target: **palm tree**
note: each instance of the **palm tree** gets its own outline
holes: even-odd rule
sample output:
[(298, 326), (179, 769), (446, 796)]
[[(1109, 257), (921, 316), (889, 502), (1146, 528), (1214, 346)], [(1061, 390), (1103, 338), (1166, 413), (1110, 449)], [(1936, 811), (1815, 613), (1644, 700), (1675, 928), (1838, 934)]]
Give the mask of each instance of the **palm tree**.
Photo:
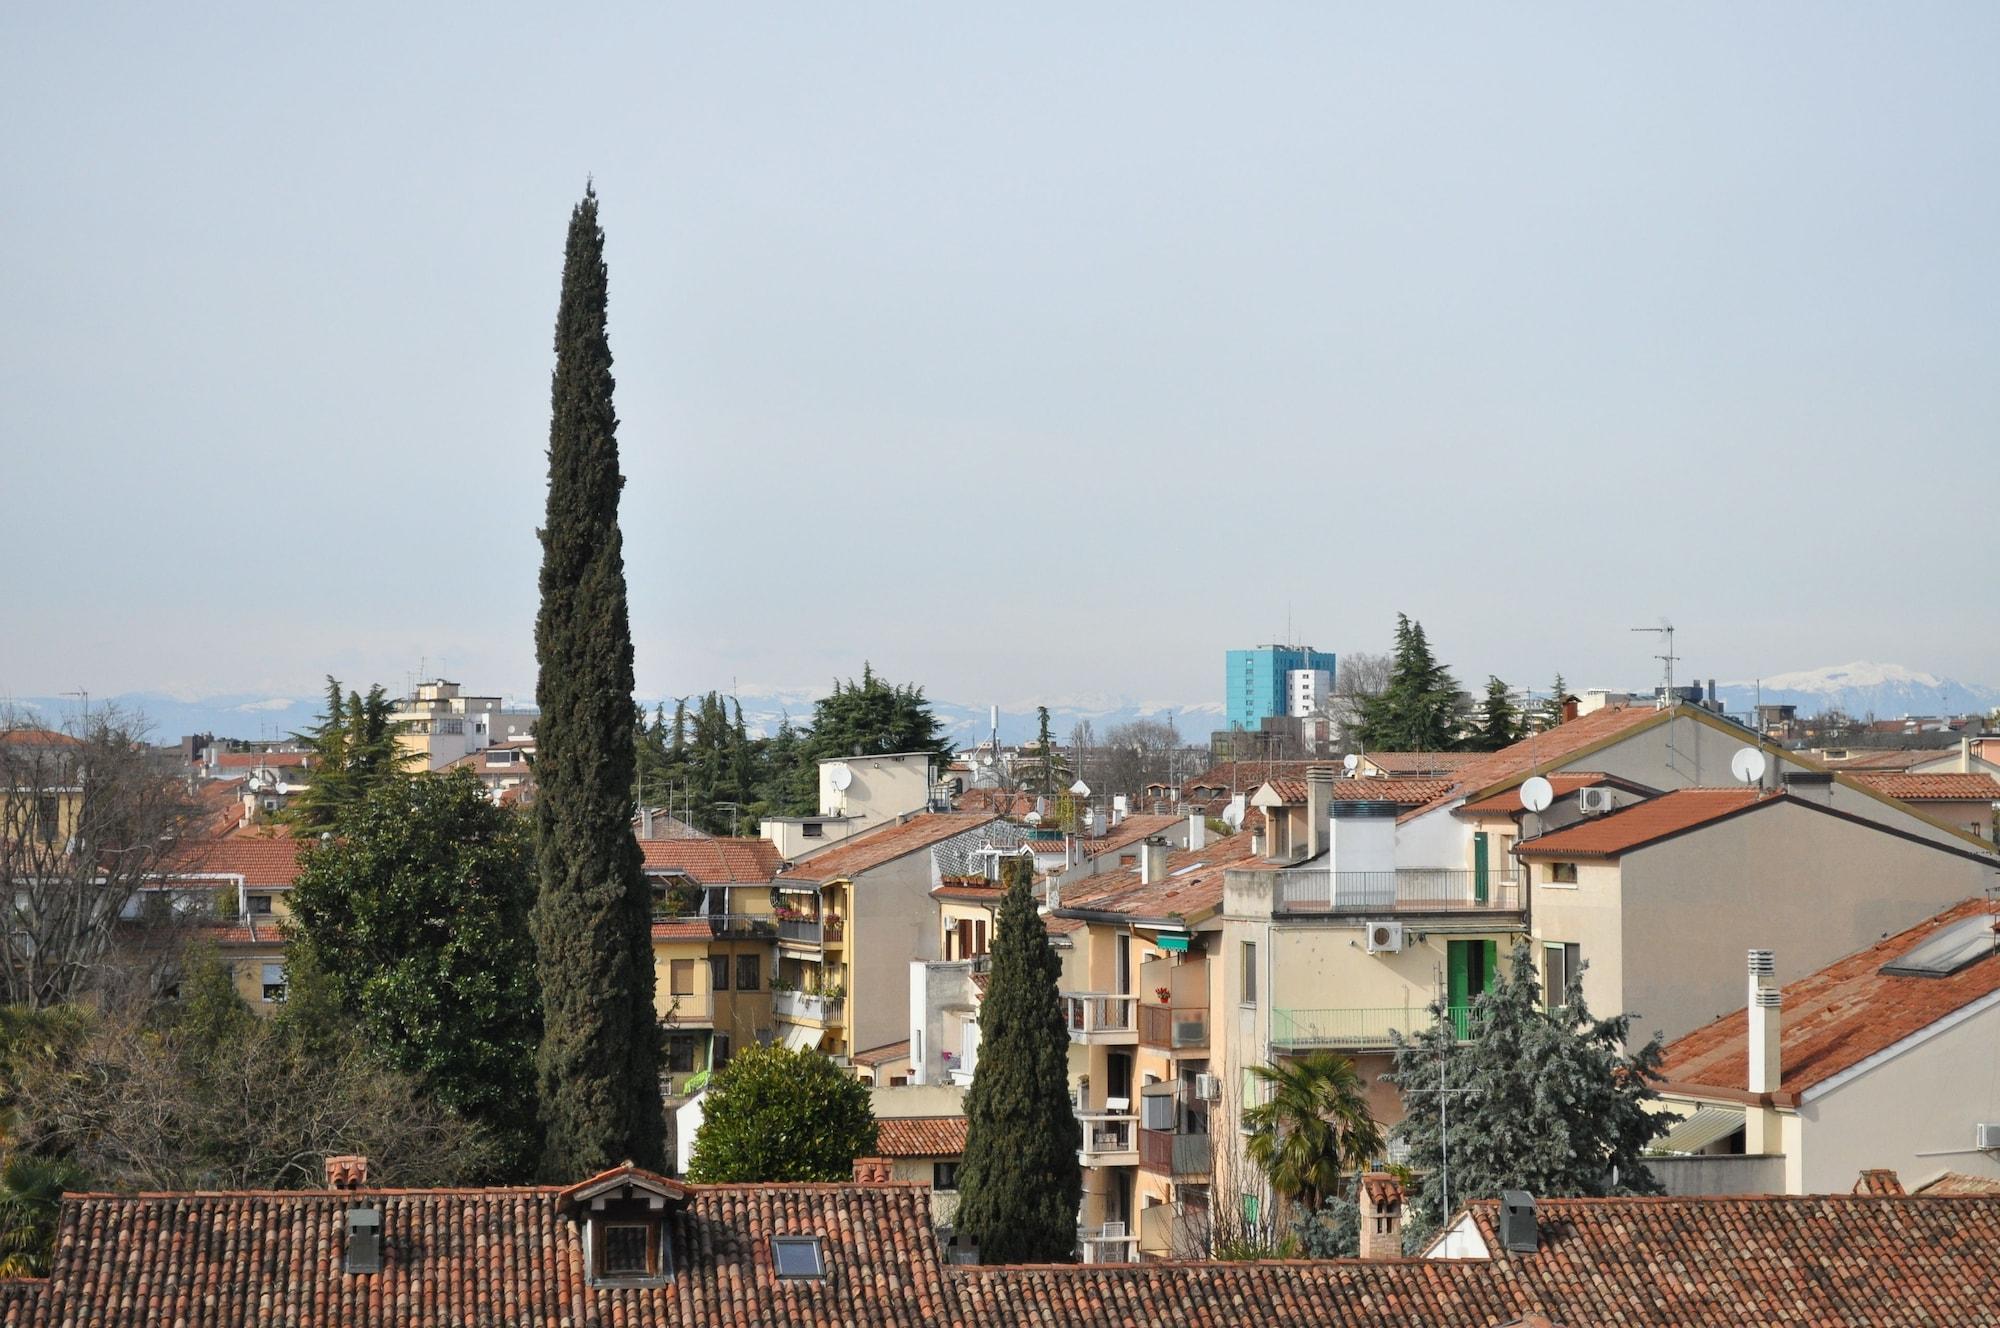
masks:
[(1277, 1065), (1251, 1067), (1251, 1076), (1268, 1087), (1265, 1099), (1242, 1110), (1242, 1122), (1251, 1132), (1246, 1148), (1249, 1158), (1261, 1169), (1278, 1195), (1316, 1213), (1325, 1199), (1339, 1192), (1344, 1171), (1363, 1166), (1383, 1148), (1383, 1133), (1368, 1110), (1363, 1082), (1350, 1060), (1331, 1051), (1318, 1051)]
[(15, 1153), (0, 1168), (0, 1277), (9, 1278), (47, 1276), (62, 1192), (80, 1182), (80, 1174), (72, 1164)]

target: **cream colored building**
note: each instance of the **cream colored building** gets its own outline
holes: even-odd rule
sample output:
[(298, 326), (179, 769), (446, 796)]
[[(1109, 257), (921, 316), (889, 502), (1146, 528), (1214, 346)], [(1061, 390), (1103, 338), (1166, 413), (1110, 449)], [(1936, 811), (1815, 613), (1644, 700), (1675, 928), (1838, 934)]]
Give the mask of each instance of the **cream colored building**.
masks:
[(821, 761), (818, 766), (818, 811), (812, 815), (765, 817), (760, 824), (760, 834), (778, 846), (780, 854), (789, 861), (807, 857), (841, 841), (920, 812), (951, 810), (950, 795), (940, 780), (942, 761), (935, 753), (919, 752), (863, 756)]
[(410, 768), (437, 771), (504, 738), (496, 736), (504, 703), (499, 696), (464, 696), (458, 683), (439, 679), (418, 684), (410, 697), (399, 699), (389, 718), (398, 729), (396, 742), (410, 760)]

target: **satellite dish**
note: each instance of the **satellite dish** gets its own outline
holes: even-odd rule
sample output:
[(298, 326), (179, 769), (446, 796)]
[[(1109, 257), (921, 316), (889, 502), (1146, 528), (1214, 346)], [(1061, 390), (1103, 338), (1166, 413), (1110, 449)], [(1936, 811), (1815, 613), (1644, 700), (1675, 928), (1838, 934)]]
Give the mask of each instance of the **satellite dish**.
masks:
[(843, 792), (851, 786), (853, 778), (851, 769), (845, 763), (836, 763), (830, 767), (828, 774), (829, 785), (836, 791)]
[(1233, 800), (1221, 813), (1221, 818), (1233, 831), (1240, 831), (1244, 817), (1244, 808)]
[(1522, 806), (1528, 811), (1538, 813), (1545, 811), (1552, 803), (1554, 795), (1553, 787), (1549, 780), (1540, 776), (1534, 776), (1525, 781), (1520, 787), (1519, 794)]
[(1761, 783), (1767, 767), (1767, 758), (1761, 750), (1753, 747), (1744, 747), (1732, 756), (1730, 766), (1733, 776), (1741, 783), (1748, 785)]
[(1091, 791), (1088, 785), (1080, 779), (1070, 786), (1069, 791), (1072, 795), (1080, 797), (1088, 797)]
[(993, 766), (994, 762), (993, 757), (989, 754), (981, 758), (981, 764), (989, 768)]
[(1029, 811), (1023, 819), (1028, 825), (1039, 825), (1042, 819), (1041, 814), (1035, 811)]
[(1354, 754), (1348, 754), (1343, 758), (1342, 765), (1348, 775), (1352, 776), (1359, 766), (1359, 757)]

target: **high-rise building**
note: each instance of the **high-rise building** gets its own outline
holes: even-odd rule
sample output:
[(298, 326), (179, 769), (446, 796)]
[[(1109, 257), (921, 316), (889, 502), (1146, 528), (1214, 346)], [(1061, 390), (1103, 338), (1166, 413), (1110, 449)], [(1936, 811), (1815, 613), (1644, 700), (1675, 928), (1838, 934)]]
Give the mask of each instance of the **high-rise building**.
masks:
[(1225, 702), (1227, 727), (1257, 731), (1265, 718), (1307, 715), (1330, 694), (1336, 667), (1336, 656), (1305, 646), (1275, 644), (1226, 652)]

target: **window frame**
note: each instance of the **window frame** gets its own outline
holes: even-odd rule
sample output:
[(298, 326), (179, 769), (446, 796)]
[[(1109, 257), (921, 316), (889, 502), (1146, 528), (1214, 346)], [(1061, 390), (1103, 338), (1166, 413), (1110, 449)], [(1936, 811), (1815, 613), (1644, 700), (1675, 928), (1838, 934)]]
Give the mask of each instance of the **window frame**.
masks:
[(1239, 996), (1240, 1004), (1248, 1008), (1254, 1008), (1258, 1005), (1259, 989), (1257, 974), (1258, 944), (1252, 940), (1245, 940), (1240, 943), (1240, 956), (1242, 968)]
[[(608, 1279), (645, 1278), (657, 1276), (657, 1223), (643, 1220), (607, 1220), (600, 1224), (603, 1237), (597, 1260), (599, 1276)], [(639, 1267), (614, 1267), (614, 1235), (632, 1232), (639, 1233)]]
[[(735, 990), (742, 992), (756, 992), (763, 989), (761, 962), (761, 955), (754, 952), (735, 954)], [(743, 978), (747, 971), (750, 979), (747, 983)]]
[(727, 954), (708, 956), (711, 970), (711, 992), (726, 992), (731, 989), (729, 980), (731, 956)]
[(932, 1189), (938, 1192), (957, 1192), (960, 1161), (952, 1159), (933, 1160)]
[[(774, 1275), (782, 1280), (823, 1280), (825, 1276), (825, 1261), (822, 1241), (816, 1236), (788, 1234), (772, 1236), (771, 1241), (771, 1258)], [(780, 1249), (802, 1249), (811, 1251), (812, 1271), (786, 1271), (780, 1255)]]

